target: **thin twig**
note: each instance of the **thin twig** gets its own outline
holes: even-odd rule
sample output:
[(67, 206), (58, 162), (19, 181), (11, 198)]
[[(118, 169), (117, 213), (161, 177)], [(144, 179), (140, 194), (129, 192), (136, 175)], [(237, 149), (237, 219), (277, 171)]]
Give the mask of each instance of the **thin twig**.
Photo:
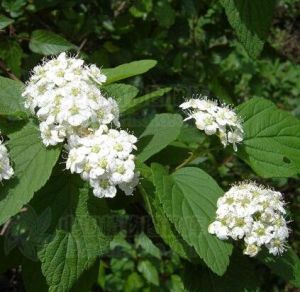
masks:
[(8, 220), (3, 226), (1, 232), (0, 231), (0, 236), (3, 236), (8, 228), (11, 221), (12, 220)]
[(19, 81), (19, 80), (11, 71), (1, 59), (0, 62), (0, 69), (4, 71), (8, 77), (14, 80)]
[(205, 149), (203, 152), (203, 146), (201, 145), (199, 145), (198, 148), (197, 148), (192, 152), (190, 152), (190, 156), (186, 159), (179, 165), (175, 168), (175, 171), (178, 170), (191, 162), (197, 158), (201, 153), (205, 152)]
[(86, 43), (87, 42), (87, 38), (85, 38), (81, 43), (77, 51), (76, 57), (78, 57), (80, 52)]

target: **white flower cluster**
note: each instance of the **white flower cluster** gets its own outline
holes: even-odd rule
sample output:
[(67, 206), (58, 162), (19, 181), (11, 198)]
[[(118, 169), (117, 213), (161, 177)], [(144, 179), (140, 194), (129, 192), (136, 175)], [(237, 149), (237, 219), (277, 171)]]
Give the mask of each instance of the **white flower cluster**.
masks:
[(214, 101), (209, 100), (205, 97), (201, 98), (201, 96), (196, 99), (191, 99), (181, 104), (180, 107), (184, 110), (188, 110), (188, 117), (184, 120), (195, 119), (195, 123), (197, 128), (204, 131), (208, 135), (218, 134), (222, 144), (226, 147), (229, 143), (233, 144), (234, 151), (237, 151), (237, 146), (235, 145), (243, 140), (243, 129), (239, 118), (234, 111), (227, 106), (220, 106)]
[(209, 225), (208, 232), (214, 234), (220, 239), (224, 240), (230, 238), (236, 240), (243, 239), (245, 244), (244, 254), (254, 257), (260, 250), (262, 246), (265, 246), (271, 254), (276, 255), (283, 253), (285, 250), (286, 241), (289, 235), (289, 230), (284, 216), (286, 212), (284, 208), (285, 203), (280, 192), (265, 188), (254, 183), (243, 183), (234, 186), (219, 199), (217, 203), (216, 221)]
[(23, 93), (25, 100), (25, 106), (31, 110), (40, 120), (40, 129), (43, 142), (46, 146), (55, 145), (67, 139), (68, 156), (66, 166), (71, 172), (80, 174), (83, 180), (88, 181), (92, 187), (94, 195), (98, 197), (115, 197), (117, 190), (117, 186), (128, 195), (132, 194), (134, 188), (138, 182), (138, 175), (135, 171), (134, 155), (130, 153), (136, 149), (135, 144), (137, 140), (135, 136), (129, 134), (124, 130), (109, 129), (108, 125), (120, 126), (119, 119), (119, 108), (114, 98), (107, 98), (103, 96), (98, 86), (106, 81), (106, 76), (94, 65), (89, 66), (85, 65), (83, 60), (69, 57), (63, 52), (57, 58), (47, 61), (33, 69), (33, 73)]
[(130, 153), (136, 148), (134, 144), (137, 140), (135, 136), (129, 134), (125, 131), (121, 130), (110, 129), (106, 126), (102, 126), (97, 130), (88, 136), (81, 138), (77, 136), (71, 136), (69, 142), (68, 147), (70, 148), (67, 163), (67, 168), (73, 173), (79, 173), (83, 180), (88, 181), (93, 188), (94, 195), (98, 197), (114, 197), (117, 191), (116, 186), (123, 190), (128, 195), (132, 194), (134, 188), (138, 182), (138, 180), (135, 170), (134, 156)]
[(46, 146), (51, 145), (55, 145), (61, 142), (70, 135), (75, 134), (80, 134), (82, 130), (96, 124), (100, 125), (113, 123), (119, 127), (119, 113), (118, 106), (114, 99), (110, 98), (105, 98), (101, 93), (97, 86), (106, 81), (106, 76), (101, 73), (100, 69), (94, 65), (88, 66), (84, 65), (84, 60), (68, 57), (63, 52), (56, 58), (45, 62), (41, 65), (34, 68), (33, 73), (25, 88), (23, 95), (25, 99), (25, 107), (30, 109), (40, 120), (40, 129), (43, 142)]
[(8, 151), (6, 147), (3, 143), (1, 139), (0, 140), (0, 182), (3, 180), (7, 180), (11, 178), (12, 177), (14, 173), (13, 169), (10, 164)]

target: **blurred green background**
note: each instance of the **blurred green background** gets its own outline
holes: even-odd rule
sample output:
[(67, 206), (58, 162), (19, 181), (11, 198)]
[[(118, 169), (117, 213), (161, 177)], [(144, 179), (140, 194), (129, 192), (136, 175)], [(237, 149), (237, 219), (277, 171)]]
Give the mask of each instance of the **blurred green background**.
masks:
[[(186, 97), (190, 97), (195, 94), (205, 94), (234, 105), (255, 96), (267, 98), (274, 102), (281, 108), (292, 112), (296, 117), (300, 117), (300, 1), (288, 0), (278, 1), (268, 39), (260, 57), (255, 60), (249, 56), (237, 39), (227, 20), (224, 10), (219, 1), (213, 0), (150, 0), (132, 1), (114, 0), (110, 1), (42, 0), (2, 0), (0, 7), (0, 75), (25, 81), (28, 77), (30, 69), (51, 52), (70, 50), (77, 53), (88, 62), (106, 68), (141, 59), (153, 59), (158, 61), (158, 65), (147, 74), (129, 79), (129, 83), (138, 87), (141, 93), (147, 93), (154, 88), (171, 87), (172, 91), (126, 121), (132, 123), (138, 119), (148, 119), (153, 114), (159, 112), (175, 112), (179, 103)], [(127, 226), (133, 226), (131, 230), (119, 234), (112, 243), (112, 252), (99, 263), (98, 281), (94, 287), (94, 291), (182, 291), (183, 284), (179, 275), (183, 273), (181, 261), (178, 256), (170, 252), (162, 242), (152, 242), (140, 226), (124, 215)], [(212, 152), (204, 161), (200, 161), (226, 189), (236, 178), (256, 178), (246, 166), (234, 156)], [(300, 232), (300, 194), (299, 179), (274, 179), (270, 183), (286, 194), (291, 214), (293, 232), (291, 236), (291, 243), (295, 250), (299, 250)], [(281, 280), (262, 267), (257, 267), (262, 291), (296, 291)], [(23, 285), (17, 268), (1, 274), (0, 281), (2, 289), (18, 291), (23, 290)], [(141, 211), (133, 203), (129, 211), (136, 217)], [(147, 231), (152, 231), (151, 222)], [(185, 142), (184, 134), (181, 139)]]

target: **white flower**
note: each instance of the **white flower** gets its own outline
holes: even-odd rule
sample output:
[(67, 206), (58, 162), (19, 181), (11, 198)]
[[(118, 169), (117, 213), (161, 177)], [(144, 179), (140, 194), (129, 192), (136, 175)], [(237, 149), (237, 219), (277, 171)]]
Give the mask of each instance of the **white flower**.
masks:
[(135, 136), (131, 135), (125, 131), (121, 130), (110, 129), (106, 126), (102, 126), (97, 130), (84, 137), (79, 137), (75, 135), (70, 136), (68, 145), (66, 147), (69, 151), (66, 167), (73, 173), (79, 173), (82, 179), (88, 181), (93, 188), (94, 195), (98, 197), (105, 197), (110, 198), (115, 196), (117, 192), (116, 186), (119, 186), (127, 195), (131, 195), (137, 183), (137, 175), (135, 171), (134, 155), (130, 153), (136, 148), (134, 144), (137, 140)]
[(231, 187), (231, 189), (218, 199), (217, 203), (216, 220), (208, 226), (209, 233), (214, 234), (221, 240), (231, 238), (235, 240), (243, 239), (245, 243), (244, 255), (254, 256), (258, 253), (262, 246), (266, 246), (270, 253), (275, 255), (280, 254), (285, 251), (286, 241), (289, 235), (289, 230), (284, 216), (286, 212), (284, 208), (284, 201), (281, 193), (265, 188), (254, 183), (243, 183)]
[(243, 252), (244, 254), (249, 256), (252, 257), (256, 256), (260, 250), (260, 247), (255, 245), (256, 244), (248, 244), (244, 250)]
[(200, 97), (196, 99), (191, 99), (181, 104), (180, 106), (183, 110), (187, 110), (188, 116), (185, 120), (193, 119), (195, 120), (195, 124), (198, 129), (202, 130), (208, 135), (218, 134), (219, 137), (224, 147), (229, 144), (233, 144), (234, 151), (237, 151), (237, 144), (243, 141), (243, 129), (239, 118), (234, 111), (227, 106), (219, 106), (215, 101), (208, 100), (206, 96)]
[(11, 178), (14, 174), (13, 168), (11, 167), (9, 159), (9, 155), (6, 147), (3, 143), (3, 142), (0, 138), (0, 182), (3, 180), (7, 180)]
[(92, 126), (96, 128), (102, 125), (112, 123), (119, 128), (119, 109), (116, 101), (112, 98), (105, 98), (98, 87), (107, 79), (95, 65), (88, 66), (84, 65), (84, 61), (79, 59), (68, 57), (65, 53), (61, 53), (58, 57), (51, 60), (46, 61), (41, 65), (34, 68), (31, 76), (22, 95), (25, 100), (25, 107), (30, 109), (32, 113), (36, 115), (42, 124), (41, 129), (42, 140), (46, 146), (55, 145), (64, 141), (64, 139), (73, 134), (80, 135), (82, 129), (86, 129)]

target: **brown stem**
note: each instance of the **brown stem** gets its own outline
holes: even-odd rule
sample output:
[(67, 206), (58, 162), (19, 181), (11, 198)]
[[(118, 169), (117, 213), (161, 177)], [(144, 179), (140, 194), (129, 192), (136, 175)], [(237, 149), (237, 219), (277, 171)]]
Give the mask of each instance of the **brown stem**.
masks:
[(5, 72), (8, 77), (14, 80), (19, 81), (18, 77), (16, 77), (6, 65), (1, 59), (0, 61), (0, 69)]

